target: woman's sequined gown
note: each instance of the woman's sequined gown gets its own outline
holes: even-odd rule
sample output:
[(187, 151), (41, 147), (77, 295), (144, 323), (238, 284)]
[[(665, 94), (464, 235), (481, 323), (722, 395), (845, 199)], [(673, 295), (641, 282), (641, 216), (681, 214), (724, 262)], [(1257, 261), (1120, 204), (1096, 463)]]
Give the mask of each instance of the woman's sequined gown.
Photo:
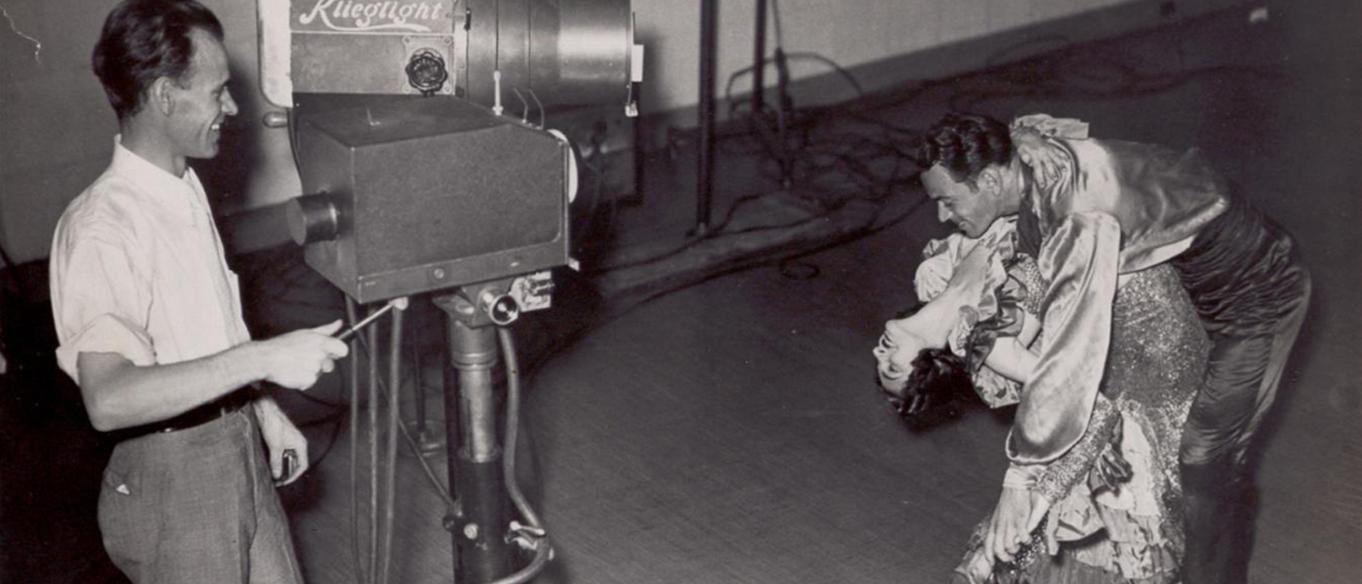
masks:
[[(1098, 403), (1084, 437), (1067, 453), (1047, 466), (1036, 488), (1054, 503), (1044, 526), (1050, 542), (1048, 551), (1008, 581), (1058, 583), (1166, 583), (1176, 581), (1183, 545), (1178, 453), (1182, 428), (1205, 366), (1209, 344), (1197, 314), (1174, 268), (1164, 264), (1133, 274), (1117, 292), (1113, 316), (1113, 335)], [(1121, 453), (1133, 468), (1132, 478), (1116, 492), (1089, 488), (1088, 474), (1119, 426)], [(957, 581), (980, 581), (970, 574), (971, 563), (977, 569), (984, 524), (972, 536), (968, 552), (956, 575)]]

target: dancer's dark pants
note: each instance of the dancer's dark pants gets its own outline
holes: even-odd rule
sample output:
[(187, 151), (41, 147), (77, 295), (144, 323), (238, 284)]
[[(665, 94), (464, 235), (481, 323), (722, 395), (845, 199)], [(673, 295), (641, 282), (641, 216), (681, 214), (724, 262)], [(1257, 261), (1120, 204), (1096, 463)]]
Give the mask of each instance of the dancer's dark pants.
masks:
[(1185, 507), (1186, 552), (1183, 571), (1185, 584), (1240, 584), (1247, 581), (1248, 553), (1252, 545), (1254, 490), (1248, 448), (1274, 400), (1289, 356), (1307, 312), (1311, 285), (1308, 273), (1296, 260), (1291, 239), (1282, 229), (1239, 200), (1233, 200), (1229, 209), (1199, 233), (1191, 248), (1174, 262), (1205, 324), (1213, 345), (1204, 379), (1185, 426), (1180, 455)]

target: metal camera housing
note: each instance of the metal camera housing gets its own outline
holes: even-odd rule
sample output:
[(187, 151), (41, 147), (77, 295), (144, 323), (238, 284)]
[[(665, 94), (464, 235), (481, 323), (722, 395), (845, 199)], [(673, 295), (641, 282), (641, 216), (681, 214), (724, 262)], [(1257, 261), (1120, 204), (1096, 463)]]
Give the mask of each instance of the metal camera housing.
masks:
[(306, 245), (305, 263), (361, 304), (539, 271), (568, 263), (567, 223), (569, 147), (550, 134), (461, 99), (438, 96), (363, 100), (349, 99), (347, 106), (299, 116), (295, 139), (303, 190), (310, 194), (291, 202), (290, 229), (296, 241)]

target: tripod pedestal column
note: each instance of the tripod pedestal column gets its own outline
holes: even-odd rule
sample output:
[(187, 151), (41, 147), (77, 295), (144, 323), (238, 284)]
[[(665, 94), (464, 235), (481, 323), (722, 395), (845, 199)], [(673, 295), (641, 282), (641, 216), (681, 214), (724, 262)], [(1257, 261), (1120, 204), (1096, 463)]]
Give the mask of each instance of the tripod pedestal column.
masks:
[(456, 371), (457, 386), (445, 386), (447, 449), (449, 481), (461, 506), (461, 512), (451, 527), (456, 577), (459, 584), (478, 584), (491, 581), (510, 573), (510, 558), (504, 532), (508, 523), (502, 467), (502, 451), (498, 441), (497, 406), (493, 377), (498, 354), (495, 326), (473, 326), (475, 308), (459, 294), (436, 298), (436, 304), (448, 314), (447, 325), (449, 359)]

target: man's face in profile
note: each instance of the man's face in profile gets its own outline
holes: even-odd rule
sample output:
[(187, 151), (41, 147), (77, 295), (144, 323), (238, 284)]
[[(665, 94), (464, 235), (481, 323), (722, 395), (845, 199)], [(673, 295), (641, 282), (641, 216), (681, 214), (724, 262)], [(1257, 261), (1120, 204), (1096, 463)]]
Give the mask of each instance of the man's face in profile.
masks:
[(172, 92), (173, 108), (170, 114), (169, 133), (178, 153), (189, 158), (212, 158), (218, 153), (222, 125), (228, 117), (237, 114), (238, 108), (227, 87), (230, 77), (226, 51), (222, 43), (211, 34), (200, 30), (191, 32), (194, 50), (190, 68), (179, 82), (172, 81), (168, 90)]

